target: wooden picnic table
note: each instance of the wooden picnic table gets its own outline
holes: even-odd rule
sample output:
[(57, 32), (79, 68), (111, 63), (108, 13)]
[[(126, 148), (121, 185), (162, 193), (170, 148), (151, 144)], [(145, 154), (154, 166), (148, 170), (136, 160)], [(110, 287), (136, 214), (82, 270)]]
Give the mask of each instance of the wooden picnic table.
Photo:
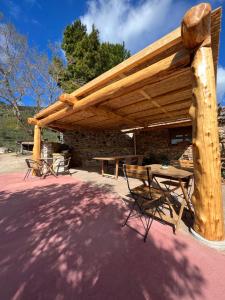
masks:
[[(174, 224), (176, 230), (177, 226), (178, 226), (182, 216), (185, 205), (186, 203), (190, 211), (192, 211), (191, 204), (188, 194), (188, 188), (190, 181), (193, 176), (193, 173), (189, 171), (170, 166), (166, 170), (159, 164), (152, 164), (150, 165), (146, 165), (145, 167), (149, 168), (152, 178), (158, 187), (164, 194), (165, 197), (171, 205), (170, 207), (172, 210), (172, 216), (164, 215), (161, 214), (159, 217), (167, 222)], [(170, 193), (180, 188), (183, 196), (181, 202), (179, 211), (178, 213), (175, 211), (171, 202), (171, 197)], [(168, 179), (168, 181), (163, 181), (159, 182), (158, 178), (163, 179)], [(170, 190), (170, 184), (173, 187)], [(161, 185), (164, 184), (164, 186)]]
[(113, 178), (118, 179), (119, 166), (119, 162), (122, 160), (125, 160), (128, 165), (132, 160), (133, 159), (137, 158), (138, 161), (138, 165), (140, 163), (141, 165), (144, 156), (142, 155), (118, 155), (120, 156), (102, 157), (95, 157), (92, 159), (101, 161), (101, 172), (102, 176), (113, 176), (110, 174), (105, 173), (104, 168), (104, 163), (110, 161), (115, 161), (115, 170)]

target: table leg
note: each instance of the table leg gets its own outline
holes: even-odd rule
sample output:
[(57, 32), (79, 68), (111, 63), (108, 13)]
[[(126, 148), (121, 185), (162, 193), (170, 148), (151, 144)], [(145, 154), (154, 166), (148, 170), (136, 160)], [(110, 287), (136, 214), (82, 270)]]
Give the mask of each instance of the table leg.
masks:
[(184, 196), (184, 198), (188, 207), (190, 211), (191, 213), (192, 211), (192, 209), (190, 204), (188, 195), (183, 183), (180, 179), (179, 182)]
[(188, 195), (183, 183), (182, 180), (179, 180), (179, 182), (183, 195), (184, 196), (182, 201), (181, 204), (181, 205), (178, 217), (176, 224), (176, 229), (177, 229), (180, 223), (183, 213), (184, 207), (185, 207), (185, 203), (187, 204), (188, 208), (190, 211), (191, 213), (192, 211), (189, 201)]
[(119, 162), (118, 158), (115, 162), (116, 166), (115, 164), (115, 179), (118, 179), (119, 163)]
[(101, 175), (104, 176), (104, 160), (102, 160), (101, 163)]
[(180, 214), (177, 214), (174, 208), (170, 198), (171, 196), (169, 191), (165, 191), (161, 186), (157, 179), (156, 180), (156, 176), (152, 176), (152, 180), (154, 180), (162, 194), (165, 198), (166, 204), (168, 205), (170, 212), (170, 217), (168, 217), (162, 216), (161, 219), (163, 219), (168, 222), (173, 224), (174, 226), (174, 230), (176, 233), (176, 229), (178, 228), (178, 225), (182, 216), (183, 211), (185, 203), (185, 200), (183, 199), (179, 213)]

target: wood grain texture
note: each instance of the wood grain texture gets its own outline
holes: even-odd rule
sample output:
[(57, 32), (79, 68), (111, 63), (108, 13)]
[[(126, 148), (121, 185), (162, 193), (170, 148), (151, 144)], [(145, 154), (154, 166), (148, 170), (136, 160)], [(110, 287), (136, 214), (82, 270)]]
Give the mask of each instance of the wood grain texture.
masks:
[(51, 114), (65, 107), (65, 104), (60, 101), (56, 101), (56, 102), (44, 109), (39, 112), (40, 113), (35, 114), (35, 116), (34, 117), (38, 119), (38, 118), (42, 118)]
[(73, 113), (73, 109), (68, 105), (65, 105), (67, 106), (62, 109), (49, 115), (46, 117), (40, 120), (39, 119), (38, 125), (42, 127), (43, 127), (56, 120), (62, 119), (62, 118), (72, 114)]
[(38, 160), (41, 158), (41, 128), (37, 125), (35, 125), (34, 128), (34, 138), (33, 155), (33, 160), (37, 161)]
[(28, 118), (27, 120), (28, 124), (33, 125), (37, 125), (38, 124), (38, 120), (35, 118)]
[(194, 76), (193, 89), (193, 103), (190, 110), (190, 114), (192, 118), (193, 138), (193, 149), (194, 171), (195, 182), (194, 187), (194, 191), (192, 199), (195, 211), (195, 220), (194, 227), (195, 231), (208, 240), (220, 240), (224, 239), (224, 226), (222, 200), (221, 181), (221, 169), (219, 145), (219, 137), (217, 119), (217, 110), (216, 93), (214, 69), (211, 47), (200, 47), (196, 52), (192, 63), (192, 67)]
[(186, 12), (181, 24), (181, 34), (184, 46), (189, 49), (194, 49), (200, 45), (200, 44), (209, 40), (210, 43), (211, 33), (211, 7), (209, 3), (201, 3), (197, 5), (196, 5)]
[(168, 72), (168, 70), (173, 69), (181, 68), (187, 65), (190, 61), (190, 57), (188, 52), (182, 51), (163, 60), (146, 68), (135, 73), (105, 87), (93, 93), (74, 104), (74, 111), (79, 111), (86, 108), (92, 106), (90, 105), (95, 105), (107, 99), (120, 96), (121, 95), (135, 90), (144, 86), (146, 81), (149, 83), (151, 77), (153, 82), (160, 73), (164, 72)]
[(98, 77), (72, 93), (72, 95), (77, 97), (90, 92), (93, 88), (97, 88), (101, 86), (117, 76), (121, 78), (120, 75), (121, 74), (128, 71), (141, 64), (145, 61), (153, 58), (157, 55), (164, 52), (171, 47), (181, 42), (180, 28), (178, 28), (173, 31), (167, 35), (148, 46), (144, 49), (140, 51), (126, 60)]

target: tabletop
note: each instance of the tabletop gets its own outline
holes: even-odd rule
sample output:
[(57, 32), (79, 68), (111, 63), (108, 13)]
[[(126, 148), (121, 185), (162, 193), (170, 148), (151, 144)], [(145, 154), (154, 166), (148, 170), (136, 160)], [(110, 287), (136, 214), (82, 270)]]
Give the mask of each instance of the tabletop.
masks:
[(145, 167), (149, 168), (151, 173), (152, 174), (156, 176), (168, 178), (178, 179), (182, 179), (187, 178), (193, 176), (193, 173), (190, 172), (185, 170), (176, 168), (177, 167), (170, 166), (169, 165), (167, 169), (163, 169), (161, 164), (152, 164), (150, 165), (145, 165)]
[(122, 155), (118, 156), (104, 157), (95, 157), (92, 159), (97, 160), (116, 160), (121, 159), (132, 158), (141, 157), (144, 155)]

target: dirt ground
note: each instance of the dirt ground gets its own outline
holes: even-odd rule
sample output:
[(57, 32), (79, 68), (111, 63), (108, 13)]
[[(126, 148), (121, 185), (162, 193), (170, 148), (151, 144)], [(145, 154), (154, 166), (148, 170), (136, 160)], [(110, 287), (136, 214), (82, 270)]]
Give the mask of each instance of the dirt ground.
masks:
[(9, 173), (25, 172), (26, 171), (26, 167), (25, 158), (31, 158), (31, 156), (24, 156), (26, 155), (17, 156), (16, 153), (9, 153), (5, 154), (0, 154), (0, 174)]

